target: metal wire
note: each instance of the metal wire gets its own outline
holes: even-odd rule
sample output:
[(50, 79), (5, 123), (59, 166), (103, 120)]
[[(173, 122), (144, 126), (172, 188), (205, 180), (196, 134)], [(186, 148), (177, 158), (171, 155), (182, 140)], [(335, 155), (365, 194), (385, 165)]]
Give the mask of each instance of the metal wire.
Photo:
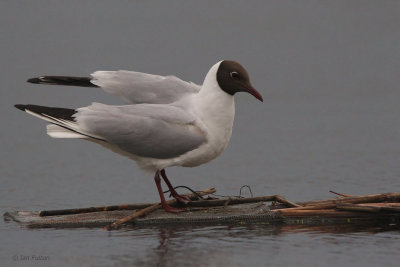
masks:
[[(194, 194), (199, 198), (203, 200), (205, 199), (199, 194), (197, 193), (200, 191), (196, 191), (187, 186), (177, 186), (173, 188), (175, 189), (180, 188), (184, 188), (190, 191)], [(164, 194), (170, 192), (170, 190), (167, 190), (163, 192)], [(171, 195), (170, 196), (171, 198)]]
[[(211, 194), (212, 195), (216, 197), (227, 198), (244, 198), (242, 195), (242, 191), (245, 187), (246, 188), (248, 189), (251, 196), (252, 197), (253, 197), (253, 193), (251, 187), (248, 185), (244, 185), (240, 187), (239, 191), (239, 195), (227, 195)], [(203, 200), (206, 199), (197, 193), (200, 191), (196, 191), (187, 186), (177, 186), (173, 188), (175, 189), (180, 188), (184, 188), (188, 190), (197, 195), (197, 197)], [(170, 192), (170, 190), (165, 190), (167, 191), (163, 191), (164, 194)], [(171, 198), (171, 195), (170, 196)]]

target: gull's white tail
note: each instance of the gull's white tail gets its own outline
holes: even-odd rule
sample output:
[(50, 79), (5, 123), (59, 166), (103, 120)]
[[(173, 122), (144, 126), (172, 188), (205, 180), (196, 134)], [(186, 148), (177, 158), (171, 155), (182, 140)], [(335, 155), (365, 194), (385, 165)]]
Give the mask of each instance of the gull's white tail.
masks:
[(86, 136), (72, 131), (64, 127), (53, 124), (49, 124), (46, 128), (47, 128), (47, 133), (50, 137), (55, 138), (89, 138)]
[(47, 134), (53, 138), (83, 138), (81, 139), (92, 138), (102, 140), (101, 138), (97, 136), (91, 135), (82, 131), (74, 119), (74, 115), (76, 112), (76, 110), (63, 108), (49, 107), (34, 105), (23, 105), (17, 104), (15, 107), (32, 115), (39, 118), (51, 123), (51, 124), (47, 126)]

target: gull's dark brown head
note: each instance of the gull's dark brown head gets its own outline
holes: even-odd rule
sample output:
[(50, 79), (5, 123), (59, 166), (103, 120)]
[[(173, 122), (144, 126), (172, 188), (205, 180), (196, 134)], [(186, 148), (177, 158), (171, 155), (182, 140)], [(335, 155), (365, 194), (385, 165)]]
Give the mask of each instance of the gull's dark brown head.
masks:
[(217, 72), (217, 81), (221, 89), (227, 93), (233, 95), (237, 92), (248, 92), (256, 98), (261, 101), (263, 101), (263, 99), (259, 92), (251, 85), (248, 73), (244, 67), (237, 62), (228, 60), (223, 60), (220, 65)]

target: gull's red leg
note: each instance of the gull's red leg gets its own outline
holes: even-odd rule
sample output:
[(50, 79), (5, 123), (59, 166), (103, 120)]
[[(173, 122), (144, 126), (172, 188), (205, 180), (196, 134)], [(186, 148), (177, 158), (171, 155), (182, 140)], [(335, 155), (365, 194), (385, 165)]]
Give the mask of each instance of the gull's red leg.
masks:
[(170, 182), (166, 175), (166, 173), (164, 169), (163, 168), (160, 172), (161, 175), (163, 179), (167, 185), (171, 193), (172, 197), (173, 197), (178, 201), (185, 204), (191, 201), (192, 200), (188, 197), (187, 196), (178, 194)]
[(184, 209), (180, 209), (174, 208), (168, 205), (166, 202), (161, 186), (160, 171), (157, 171), (154, 178), (159, 194), (161, 200), (161, 204), (163, 207), (167, 212), (171, 212), (175, 213), (185, 211)]

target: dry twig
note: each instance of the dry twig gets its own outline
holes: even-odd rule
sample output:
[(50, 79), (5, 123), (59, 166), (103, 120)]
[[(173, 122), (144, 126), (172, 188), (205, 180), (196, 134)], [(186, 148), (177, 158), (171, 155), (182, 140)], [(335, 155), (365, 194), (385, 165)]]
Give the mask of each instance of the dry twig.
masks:
[(340, 193), (330, 190), (329, 191), (329, 192), (343, 197), (352, 197), (352, 195), (348, 195)]

